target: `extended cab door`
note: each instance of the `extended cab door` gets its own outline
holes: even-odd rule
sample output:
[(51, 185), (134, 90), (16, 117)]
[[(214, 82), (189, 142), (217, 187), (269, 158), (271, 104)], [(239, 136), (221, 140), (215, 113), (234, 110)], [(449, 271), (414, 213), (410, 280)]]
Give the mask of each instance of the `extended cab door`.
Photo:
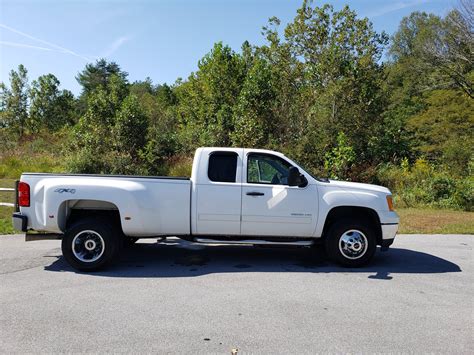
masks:
[(313, 236), (316, 227), (318, 211), (318, 203), (317, 186), (309, 183), (306, 187), (288, 186), (289, 169), (292, 165), (281, 157), (272, 154), (249, 151), (245, 150), (245, 157), (242, 190), (242, 212), (241, 235), (256, 236), (282, 236), (309, 237)]
[(195, 219), (195, 231), (193, 227), (193, 233), (201, 235), (240, 235), (241, 199), (241, 181), (243, 161), (243, 149), (232, 149), (212, 150), (204, 149), (200, 156), (199, 166), (200, 170), (196, 180), (195, 191), (192, 196), (197, 200), (192, 204), (196, 207), (193, 216)]

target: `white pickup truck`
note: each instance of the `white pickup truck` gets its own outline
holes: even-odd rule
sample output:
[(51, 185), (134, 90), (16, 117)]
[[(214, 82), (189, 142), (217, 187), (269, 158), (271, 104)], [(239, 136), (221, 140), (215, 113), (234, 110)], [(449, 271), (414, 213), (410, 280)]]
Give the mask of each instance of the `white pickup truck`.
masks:
[[(62, 238), (62, 251), (65, 258), (74, 268), (82, 270), (95, 270), (108, 264), (116, 258), (122, 246), (142, 238), (160, 238), (171, 236), (198, 242), (257, 244), (274, 243), (308, 245), (324, 242), (328, 256), (340, 264), (351, 267), (363, 266), (372, 258), (378, 244), (385, 250), (392, 244), (398, 228), (399, 218), (393, 209), (391, 192), (386, 188), (380, 186), (315, 178), (283, 154), (269, 150), (234, 148), (200, 148), (195, 153), (191, 178), (23, 173), (17, 184), (16, 211), (13, 215), (14, 228), (36, 238)], [(40, 233), (32, 236), (32, 230)]]

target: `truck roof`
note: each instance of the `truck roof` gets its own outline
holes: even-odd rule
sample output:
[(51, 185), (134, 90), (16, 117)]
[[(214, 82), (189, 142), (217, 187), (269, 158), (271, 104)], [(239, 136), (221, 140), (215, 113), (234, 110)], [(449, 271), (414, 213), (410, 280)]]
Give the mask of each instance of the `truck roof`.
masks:
[(215, 150), (222, 151), (228, 151), (235, 152), (237, 153), (243, 149), (247, 153), (251, 152), (262, 153), (271, 154), (283, 157), (285, 155), (279, 152), (271, 150), (263, 149), (252, 148), (232, 147), (201, 147), (196, 150), (200, 150), (208, 152), (217, 151)]

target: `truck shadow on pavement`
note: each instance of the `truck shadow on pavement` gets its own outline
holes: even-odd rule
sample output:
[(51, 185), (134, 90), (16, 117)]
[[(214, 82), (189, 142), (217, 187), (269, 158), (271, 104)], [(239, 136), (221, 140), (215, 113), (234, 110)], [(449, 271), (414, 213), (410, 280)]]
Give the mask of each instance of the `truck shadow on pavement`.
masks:
[[(179, 240), (172, 240), (161, 243), (139, 243), (128, 249), (123, 250), (120, 260), (110, 267), (90, 274), (94, 276), (115, 277), (193, 277), (216, 273), (267, 272), (346, 273), (370, 273), (368, 279), (391, 280), (393, 274), (413, 273), (418, 274), (461, 272), (460, 267), (454, 263), (436, 256), (421, 252), (406, 249), (392, 248), (385, 253), (378, 250), (373, 260), (368, 266), (361, 268), (346, 268), (340, 267), (327, 260), (321, 248), (304, 248), (272, 246), (259, 247), (219, 245), (207, 245), (195, 244)], [(56, 260), (52, 264), (45, 266), (45, 270), (56, 272), (72, 272), (81, 273), (69, 266), (62, 256), (58, 255)]]

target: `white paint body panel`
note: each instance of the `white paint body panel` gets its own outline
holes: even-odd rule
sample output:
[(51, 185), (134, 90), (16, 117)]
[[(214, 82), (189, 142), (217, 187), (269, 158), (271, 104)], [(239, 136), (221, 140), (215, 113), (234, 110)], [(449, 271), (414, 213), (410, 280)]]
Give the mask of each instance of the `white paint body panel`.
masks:
[(111, 177), (46, 175), (27, 174), (22, 176), (22, 180), (30, 185), (31, 202), (30, 207), (20, 207), (21, 213), (28, 217), (28, 228), (36, 230), (59, 233), (64, 229), (65, 219), (71, 209), (77, 205), (79, 201), (87, 201), (100, 209), (118, 209), (123, 230), (125, 234), (132, 236), (146, 236), (174, 234), (179, 235), (189, 234), (190, 194), (191, 182), (186, 180)]
[(218, 149), (220, 151), (225, 151), (236, 152), (238, 156), (237, 160), (236, 183), (218, 182), (214, 182), (210, 180), (207, 174), (210, 154), (217, 149), (202, 148), (195, 155), (200, 157), (197, 165), (200, 169), (194, 169), (196, 175), (191, 179), (196, 182), (193, 184), (194, 188), (193, 200), (195, 204), (195, 211), (194, 218), (196, 222), (193, 230), (193, 234), (204, 235), (223, 235), (236, 236), (240, 235), (241, 203), (241, 184), (243, 153), (243, 149)]
[[(115, 209), (119, 212), (122, 228), (126, 235), (139, 237), (169, 235), (226, 236), (248, 236), (321, 237), (328, 212), (335, 207), (348, 206), (366, 207), (375, 211), (379, 218), (384, 239), (392, 239), (396, 234), (399, 219), (396, 213), (388, 210), (386, 197), (392, 193), (384, 187), (374, 185), (335, 181), (326, 182), (315, 179), (296, 163), (281, 153), (266, 150), (235, 148), (199, 148), (195, 154), (191, 179), (154, 178), (150, 177), (30, 174), (23, 174), (20, 180), (29, 184), (31, 193), (31, 207), (20, 207), (20, 212), (28, 218), (28, 229), (57, 233), (64, 231), (67, 218), (72, 209)], [(296, 167), (308, 179), (308, 185), (302, 188), (279, 185), (247, 183), (247, 155), (254, 152), (276, 155)], [(212, 182), (208, 177), (209, 154), (216, 151), (234, 152), (238, 155), (236, 183)], [(263, 192), (264, 196), (248, 196), (247, 192)]]
[[(291, 236), (310, 237), (314, 235), (318, 216), (317, 191), (317, 185), (309, 185), (305, 188), (292, 187), (279, 185), (273, 185), (267, 186), (256, 184), (244, 184), (242, 188), (242, 217), (241, 234), (250, 236), (254, 235), (271, 236)], [(248, 192), (260, 192), (265, 194), (262, 196), (249, 196), (245, 194)]]

